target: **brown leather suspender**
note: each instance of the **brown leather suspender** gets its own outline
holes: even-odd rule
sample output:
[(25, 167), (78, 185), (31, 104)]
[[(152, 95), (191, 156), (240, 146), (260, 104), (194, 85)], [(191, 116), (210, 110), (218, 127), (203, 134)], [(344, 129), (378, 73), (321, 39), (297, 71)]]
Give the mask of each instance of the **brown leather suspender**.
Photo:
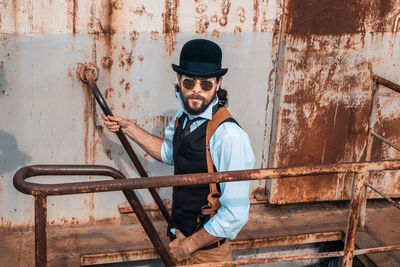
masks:
[[(207, 168), (209, 173), (214, 172), (214, 168), (211, 156), (210, 149), (210, 145), (209, 143), (212, 136), (220, 124), (226, 120), (232, 117), (228, 110), (224, 107), (220, 107), (217, 111), (213, 116), (211, 120), (209, 120), (207, 125), (206, 132), (206, 154)], [(218, 191), (216, 183), (209, 183), (210, 192), (207, 198), (208, 204), (202, 207), (202, 215), (210, 215), (210, 217), (214, 216), (217, 212), (221, 205), (220, 206), (219, 198), (222, 194)], [(178, 125), (178, 119), (176, 119), (174, 129), (176, 129)]]

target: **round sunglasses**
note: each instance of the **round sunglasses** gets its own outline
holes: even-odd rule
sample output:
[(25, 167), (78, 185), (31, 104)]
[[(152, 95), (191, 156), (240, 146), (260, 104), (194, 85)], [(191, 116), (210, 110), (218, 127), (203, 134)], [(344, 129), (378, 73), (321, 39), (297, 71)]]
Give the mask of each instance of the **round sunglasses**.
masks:
[(189, 90), (193, 89), (197, 81), (200, 81), (200, 87), (205, 91), (209, 91), (214, 87), (215, 83), (216, 82), (212, 79), (202, 78), (198, 78), (184, 77), (182, 81), (182, 86)]

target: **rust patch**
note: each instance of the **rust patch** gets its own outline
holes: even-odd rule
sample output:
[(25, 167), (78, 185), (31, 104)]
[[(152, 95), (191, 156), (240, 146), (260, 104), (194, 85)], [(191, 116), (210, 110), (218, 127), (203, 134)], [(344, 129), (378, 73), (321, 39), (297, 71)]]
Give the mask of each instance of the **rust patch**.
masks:
[(207, 7), (207, 5), (203, 3), (201, 4), (199, 4), (196, 8), (196, 13), (201, 14), (202, 14), (206, 11)]
[(225, 26), (227, 25), (228, 21), (228, 15), (230, 11), (231, 4), (230, 0), (223, 0), (221, 3), (222, 16), (221, 16), (219, 20), (219, 24), (224, 27)]
[(73, 0), (72, 18), (72, 30), (74, 36), (76, 33), (76, 20), (78, 5), (77, 0)]
[(110, 149), (106, 149), (105, 152), (107, 156), (108, 159), (112, 160), (112, 154)]
[(259, 0), (254, 0), (253, 3), (253, 32), (256, 32), (257, 30), (257, 25), (259, 14)]
[(127, 93), (130, 91), (130, 84), (131, 83), (127, 82), (126, 81), (125, 86), (124, 88)]
[(151, 31), (150, 36), (153, 41), (154, 39), (154, 41), (159, 39), (159, 32), (157, 31)]
[(245, 9), (243, 7), (239, 7), (238, 9), (237, 7), (237, 11), (236, 13), (239, 18), (239, 20), (241, 23), (245, 22)]
[(210, 23), (209, 24), (208, 17), (206, 15), (202, 15), (204, 16), (196, 17), (196, 33), (201, 34), (205, 32), (208, 28)]
[(394, 0), (374, 0), (366, 1), (358, 0), (354, 1), (340, 0), (336, 0), (334, 4), (329, 0), (290, 0), (288, 7), (288, 25), (286, 32), (293, 34), (307, 35), (311, 34), (324, 35), (337, 35), (349, 33), (357, 33), (366, 31), (365, 26), (370, 20), (374, 31), (384, 31), (385, 26), (388, 22), (387, 16), (392, 9)]
[(131, 51), (127, 51), (127, 49), (123, 46), (121, 50), (120, 54), (118, 58), (119, 60), (119, 67), (123, 68), (126, 66), (127, 69), (131, 68), (130, 67), (134, 62), (133, 50)]
[(112, 60), (111, 56), (105, 56), (107, 57), (103, 57), (101, 61), (101, 66), (102, 64), (103, 69), (108, 70), (110, 70), (113, 64), (113, 60)]
[(217, 38), (220, 36), (220, 32), (218, 30), (214, 30), (212, 33), (213, 38), (214, 37), (218, 37)]
[(104, 92), (104, 98), (106, 99), (110, 99), (114, 94), (114, 89), (112, 88), (107, 88)]
[(234, 30), (234, 34), (236, 34), (242, 32), (242, 31), (241, 27), (237, 26), (236, 26)]
[(138, 58), (139, 61), (143, 61), (144, 58), (141, 54)]
[(218, 19), (217, 15), (213, 15), (210, 20), (211, 20), (211, 22), (215, 23), (219, 20)]
[(261, 187), (258, 187), (252, 191), (251, 195), (258, 201), (263, 201), (267, 200), (266, 193), (266, 192), (265, 188)]
[(147, 12), (145, 7), (144, 6), (144, 5), (137, 7), (134, 9), (129, 10), (134, 14), (141, 15), (139, 16), (146, 15), (149, 17), (153, 17), (153, 15), (151, 13)]
[(165, 11), (162, 16), (163, 23), (164, 45), (165, 49), (170, 56), (174, 52), (176, 44), (176, 35), (179, 31), (178, 19), (178, 15), (177, 15), (179, 4), (179, 0), (165, 0)]

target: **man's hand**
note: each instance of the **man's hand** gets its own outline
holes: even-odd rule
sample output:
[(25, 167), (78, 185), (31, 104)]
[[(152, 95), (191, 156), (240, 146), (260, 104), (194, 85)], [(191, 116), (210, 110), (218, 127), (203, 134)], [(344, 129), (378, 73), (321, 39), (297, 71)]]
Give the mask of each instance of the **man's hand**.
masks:
[(181, 262), (189, 258), (190, 257), (190, 253), (188, 248), (185, 244), (186, 237), (178, 230), (176, 230), (176, 239), (173, 241), (169, 243), (169, 248), (170, 252), (173, 257), (177, 262)]
[(125, 134), (125, 131), (131, 123), (127, 120), (123, 118), (116, 115), (112, 116), (107, 116), (104, 114), (103, 113), (102, 117), (105, 125), (109, 131), (114, 132), (118, 132), (118, 131), (121, 127), (121, 129)]

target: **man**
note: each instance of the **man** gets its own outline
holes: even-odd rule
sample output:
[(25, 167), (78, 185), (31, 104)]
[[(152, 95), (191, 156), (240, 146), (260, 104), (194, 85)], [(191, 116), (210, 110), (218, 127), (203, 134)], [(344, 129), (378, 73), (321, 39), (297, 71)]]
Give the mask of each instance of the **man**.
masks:
[[(222, 51), (218, 45), (213, 42), (202, 39), (195, 39), (188, 42), (183, 46), (180, 57), (180, 65), (171, 64), (177, 75), (176, 95), (182, 107), (166, 129), (164, 139), (151, 135), (133, 123), (118, 116), (103, 116), (104, 123), (110, 131), (115, 132), (120, 128), (149, 154), (154, 158), (168, 164), (174, 164), (175, 174), (182, 174), (218, 171), (228, 171), (250, 169), (254, 167), (254, 156), (248, 136), (232, 118), (225, 119), (217, 126), (210, 139), (206, 141), (206, 132), (210, 123), (216, 121), (217, 114), (221, 114), (227, 101), (227, 93), (221, 86), (222, 77), (228, 70), (221, 68)], [(202, 185), (174, 187), (173, 196), (172, 212), (167, 231), (171, 240), (169, 247), (172, 256), (180, 263), (189, 264), (232, 260), (232, 253), (230, 243), (225, 239), (234, 239), (247, 220), (249, 208), (249, 181), (219, 183), (220, 196), (219, 200), (220, 208), (216, 212), (206, 213), (210, 206), (219, 208), (210, 202), (209, 196), (214, 196), (211, 185)], [(209, 149), (206, 148), (206, 142), (209, 142)]]

